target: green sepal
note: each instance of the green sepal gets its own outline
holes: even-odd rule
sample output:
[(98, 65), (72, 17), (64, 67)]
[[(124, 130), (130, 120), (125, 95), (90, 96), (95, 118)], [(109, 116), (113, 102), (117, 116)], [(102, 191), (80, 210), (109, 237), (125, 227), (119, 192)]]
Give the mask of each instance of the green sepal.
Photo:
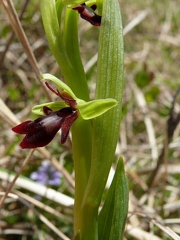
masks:
[(81, 4), (85, 2), (84, 0), (63, 0), (63, 4), (66, 5), (70, 5), (71, 6), (72, 5), (73, 6)]
[(37, 115), (44, 115), (43, 108), (44, 106), (48, 107), (52, 110), (54, 111), (58, 111), (63, 108), (68, 107), (70, 107), (64, 102), (50, 102), (46, 103), (34, 106), (32, 109), (32, 113), (36, 114)]
[(84, 120), (92, 119), (97, 117), (101, 115), (110, 109), (117, 105), (117, 101), (113, 99), (109, 98), (107, 99), (99, 99), (87, 102), (80, 101), (79, 103), (77, 102), (78, 103), (78, 107), (80, 114)]
[(77, 100), (77, 98), (69, 86), (67, 85), (62, 81), (56, 77), (48, 73), (42, 75), (43, 80), (50, 80), (54, 82), (58, 87), (68, 93), (73, 99)]
[(121, 157), (119, 160), (113, 180), (109, 189), (102, 209), (99, 215), (98, 220), (98, 232), (99, 236), (98, 240), (122, 240), (123, 238), (125, 225), (128, 212), (128, 203), (129, 195), (128, 182), (124, 169), (124, 165), (123, 160)]
[(90, 0), (92, 1), (86, 0), (63, 0), (63, 4), (66, 5), (68, 5), (70, 7), (76, 6), (80, 4), (82, 4), (86, 2), (93, 2), (92, 5), (96, 3), (96, 1), (94, 0), (95, 1)]
[[(50, 74), (47, 73), (42, 75), (44, 81), (45, 80), (50, 80), (54, 82), (58, 87), (60, 91), (64, 91), (68, 93), (74, 100), (76, 100), (77, 105), (77, 109), (79, 110), (81, 117), (85, 120), (87, 120), (95, 118), (101, 115), (110, 109), (117, 105), (117, 101), (113, 99), (109, 98), (105, 99), (99, 99), (86, 102), (84, 100), (77, 98), (69, 86), (67, 85), (59, 79), (54, 76)], [(33, 113), (42, 115), (43, 111), (41, 107), (46, 106), (50, 108), (55, 111), (59, 110), (62, 108), (67, 106), (64, 102), (63, 106), (63, 102), (59, 102), (55, 103), (51, 102), (52, 103), (48, 103), (36, 106), (32, 109)]]

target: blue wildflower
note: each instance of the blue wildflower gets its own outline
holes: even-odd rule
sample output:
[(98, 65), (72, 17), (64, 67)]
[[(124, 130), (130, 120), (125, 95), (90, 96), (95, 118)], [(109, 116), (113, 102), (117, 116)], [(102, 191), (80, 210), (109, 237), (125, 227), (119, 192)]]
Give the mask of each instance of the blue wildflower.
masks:
[(30, 176), (30, 178), (38, 183), (43, 184), (41, 185), (46, 185), (59, 186), (61, 182), (61, 173), (57, 171), (55, 167), (51, 165), (48, 161), (43, 161), (41, 166), (40, 166), (36, 172), (32, 172)]

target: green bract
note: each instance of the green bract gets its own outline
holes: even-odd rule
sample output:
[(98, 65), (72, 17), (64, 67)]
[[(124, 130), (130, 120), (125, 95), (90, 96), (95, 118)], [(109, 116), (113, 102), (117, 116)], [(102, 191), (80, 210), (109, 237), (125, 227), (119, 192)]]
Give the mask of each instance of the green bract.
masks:
[[(71, 89), (63, 82), (61, 80), (50, 74), (42, 74), (43, 80), (49, 80), (54, 82), (58, 86), (58, 90), (61, 92), (63, 91), (67, 93), (76, 101), (77, 105), (77, 109), (78, 109), (81, 116), (84, 120), (95, 118), (101, 115), (110, 109), (117, 105), (117, 101), (113, 99), (109, 98), (105, 99), (100, 99), (94, 100), (87, 102), (81, 99), (77, 98)], [(59, 102), (52, 102), (46, 103), (33, 107), (32, 112), (38, 115), (44, 115), (43, 109), (44, 105), (50, 108), (54, 111), (57, 111), (63, 108), (69, 106), (63, 101)]]

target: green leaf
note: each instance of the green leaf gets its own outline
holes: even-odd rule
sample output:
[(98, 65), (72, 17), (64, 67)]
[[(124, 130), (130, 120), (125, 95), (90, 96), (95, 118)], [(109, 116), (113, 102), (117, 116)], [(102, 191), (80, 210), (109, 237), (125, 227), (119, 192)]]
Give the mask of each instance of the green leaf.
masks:
[(98, 70), (97, 74), (96, 99), (104, 99), (111, 98), (116, 100), (118, 104), (117, 107), (111, 109), (104, 114), (93, 120), (92, 141), (92, 153), (90, 174), (83, 201), (81, 208), (80, 219), (82, 227), (81, 230), (81, 239), (92, 240), (94, 235), (97, 234), (97, 230), (96, 219), (98, 214), (98, 210), (111, 166), (114, 159), (114, 156), (119, 134), (120, 129), (122, 102), (122, 98), (124, 82), (124, 61), (123, 57), (124, 53), (123, 40), (123, 32), (120, 9), (118, 0), (103, 0), (102, 19), (102, 23), (100, 29), (98, 59)]
[(66, 72), (67, 74), (71, 68), (69, 60), (64, 48), (61, 27), (61, 22), (59, 18), (61, 17), (62, 12), (63, 8), (61, 2), (63, 0), (59, 0), (57, 3), (53, 0), (40, 0), (40, 6), (42, 17), (44, 27), (46, 34), (50, 47), (50, 48), (56, 59), (63, 73), (64, 76)]
[(90, 119), (95, 118), (101, 115), (110, 109), (116, 106), (117, 105), (117, 101), (113, 99), (98, 99), (88, 102), (84, 102), (80, 101), (78, 104), (78, 108), (83, 119), (87, 120)]
[(34, 106), (32, 109), (32, 113), (36, 114), (37, 115), (44, 115), (43, 108), (45, 106), (46, 106), (53, 110), (53, 111), (57, 111), (63, 108), (69, 106), (64, 102), (49, 102), (47, 103), (46, 103)]
[(61, 25), (62, 14), (64, 5), (63, 7), (63, 5), (62, 0), (57, 0), (55, 3), (56, 10), (57, 14), (58, 24), (59, 22), (59, 29)]
[(56, 77), (48, 73), (42, 75), (44, 81), (45, 80), (50, 80), (54, 82), (59, 88), (65, 90), (72, 98), (76, 100), (77, 98), (69, 86)]
[(108, 192), (105, 202), (101, 211), (99, 215), (98, 224), (99, 236), (98, 240), (122, 240), (123, 238), (125, 225), (128, 212), (128, 181), (126, 175), (125, 175), (123, 159), (121, 158), (120, 157), (113, 180)]

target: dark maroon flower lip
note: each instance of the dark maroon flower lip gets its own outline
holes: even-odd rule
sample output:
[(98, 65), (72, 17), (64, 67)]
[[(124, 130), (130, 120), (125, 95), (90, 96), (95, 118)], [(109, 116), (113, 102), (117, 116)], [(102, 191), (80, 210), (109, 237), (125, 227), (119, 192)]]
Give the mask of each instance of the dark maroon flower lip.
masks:
[(101, 16), (97, 15), (94, 11), (96, 10), (96, 5), (92, 5), (91, 7), (86, 6), (85, 3), (80, 5), (79, 5), (73, 8), (73, 10), (77, 10), (81, 17), (82, 18), (87, 21), (91, 23), (92, 25), (96, 26), (100, 26), (101, 24)]
[(60, 93), (57, 89), (57, 91), (50, 87), (49, 84), (46, 84), (47, 87), (58, 96), (63, 100), (64, 100), (69, 107), (66, 107), (61, 109), (57, 111), (53, 111), (53, 110), (46, 106), (43, 107), (43, 111), (45, 115), (38, 118), (33, 121), (29, 120), (22, 123), (12, 128), (12, 130), (16, 133), (21, 134), (25, 134), (25, 136), (21, 142), (20, 145), (22, 149), (28, 148), (26, 149), (32, 148), (43, 147), (50, 143), (58, 131), (61, 129), (61, 144), (64, 144), (66, 142), (70, 129), (70, 128), (73, 123), (78, 117), (78, 111), (76, 108), (76, 102), (70, 95), (65, 92)]
[(45, 107), (44, 111), (46, 115), (47, 116), (40, 117), (33, 121), (26, 121), (11, 129), (15, 132), (21, 134), (26, 134), (26, 135), (23, 139), (20, 144), (21, 148), (34, 148), (41, 147), (45, 146), (50, 143), (56, 134), (60, 129), (62, 130), (61, 137), (61, 144), (64, 144), (66, 142), (70, 129), (71, 126), (76, 119), (77, 119), (78, 115), (77, 111), (72, 110), (70, 107), (64, 108), (58, 111), (54, 112), (50, 109), (46, 107)]

